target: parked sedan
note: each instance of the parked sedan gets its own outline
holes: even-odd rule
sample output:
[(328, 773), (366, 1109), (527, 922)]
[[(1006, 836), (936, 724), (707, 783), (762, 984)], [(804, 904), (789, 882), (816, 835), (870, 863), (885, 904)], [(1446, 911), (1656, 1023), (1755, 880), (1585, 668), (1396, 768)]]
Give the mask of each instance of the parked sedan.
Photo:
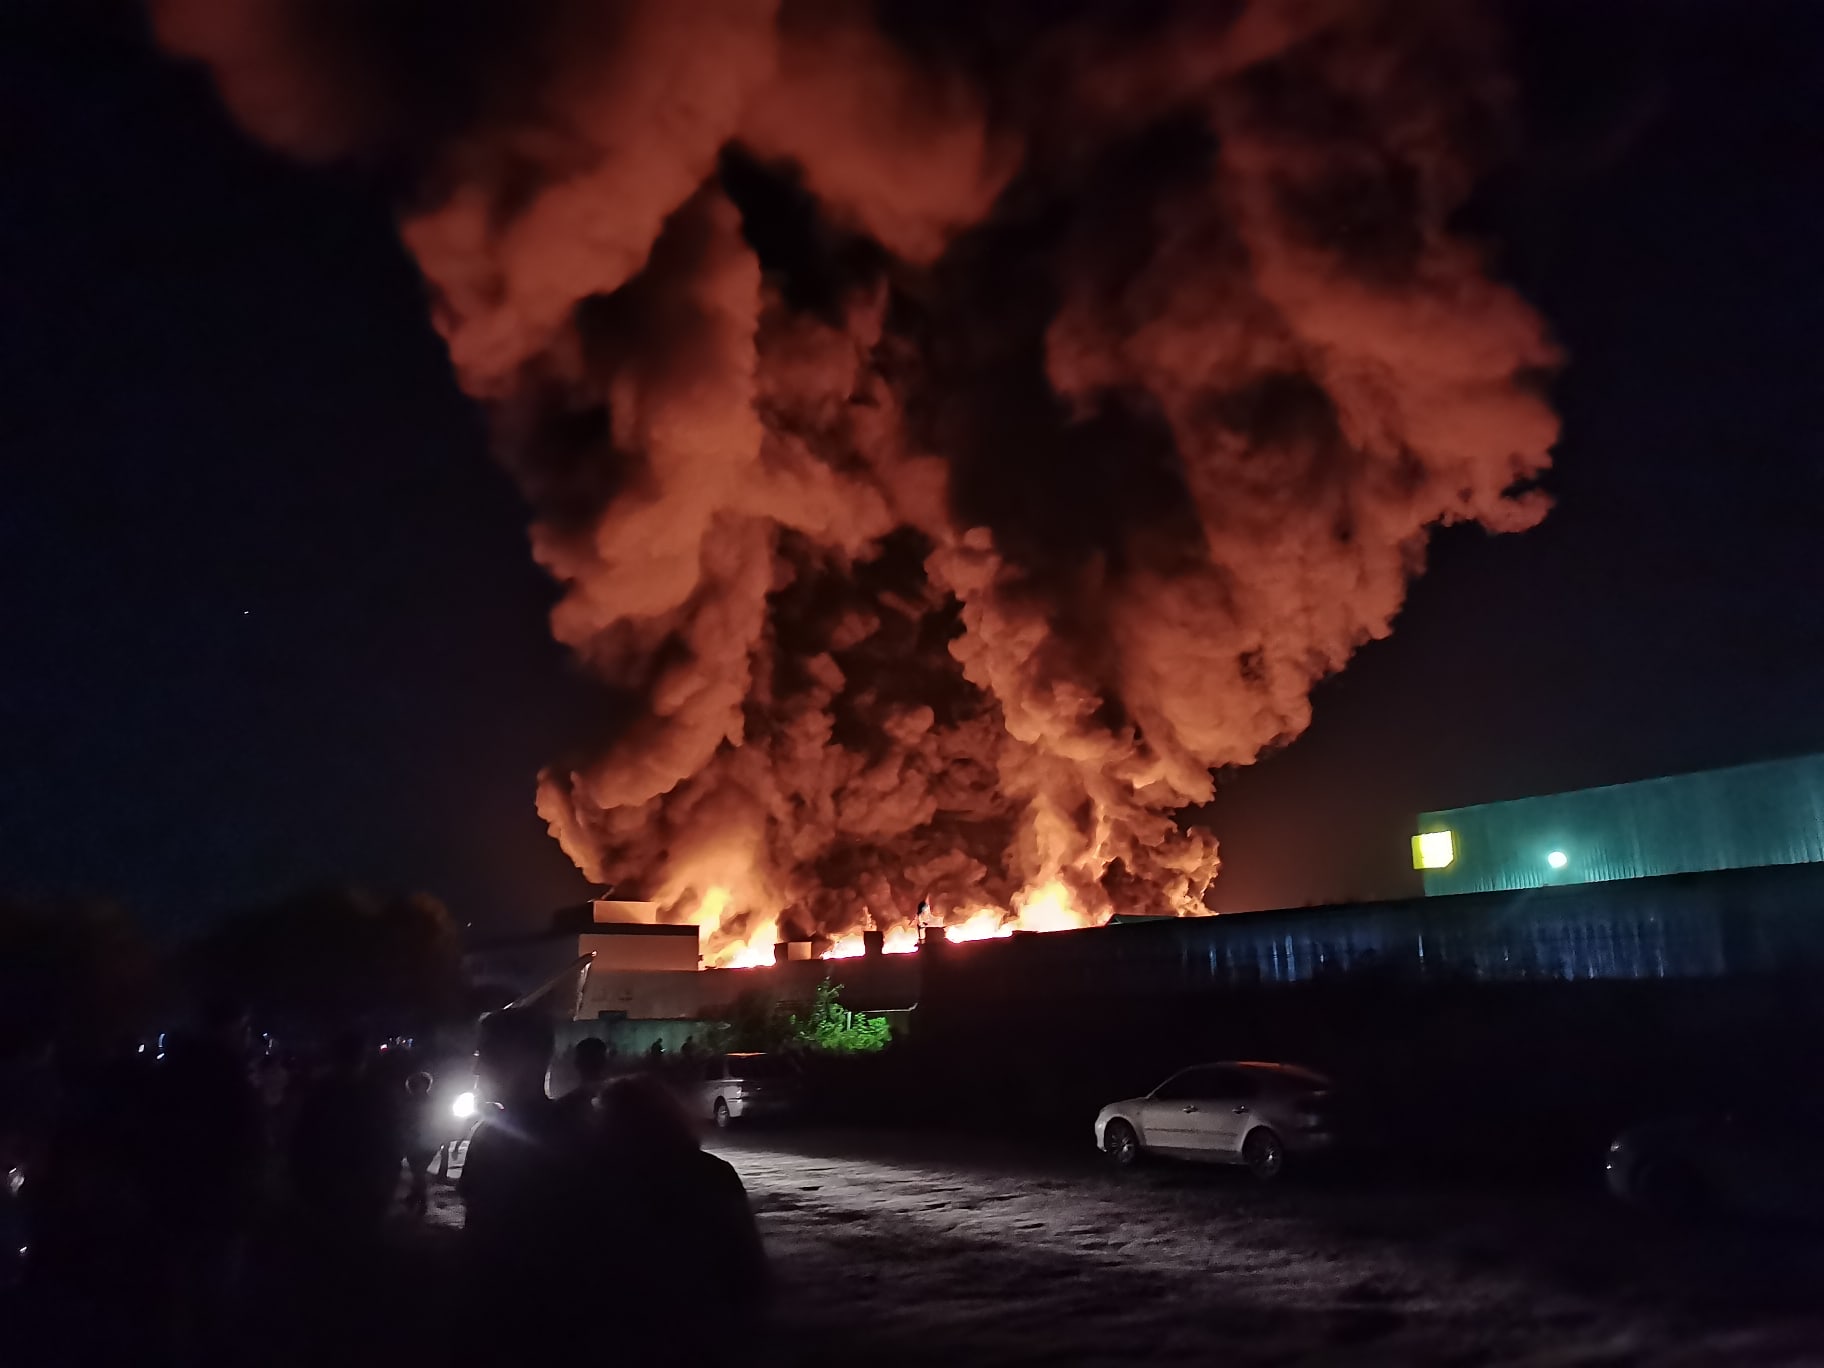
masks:
[(1130, 1167), (1149, 1154), (1209, 1162), (1245, 1165), (1261, 1181), (1277, 1179), (1291, 1157), (1310, 1155), (1330, 1148), (1334, 1140), (1331, 1116), (1332, 1083), (1322, 1075), (1294, 1065), (1257, 1062), (1227, 1062), (1183, 1068), (1146, 1095), (1109, 1104), (1097, 1116), (1094, 1129), (1096, 1143), (1117, 1167)]
[(798, 1108), (802, 1097), (802, 1074), (797, 1064), (786, 1056), (761, 1053), (734, 1053), (712, 1056), (704, 1067), (698, 1092), (702, 1115), (724, 1130), (740, 1119), (783, 1116)]

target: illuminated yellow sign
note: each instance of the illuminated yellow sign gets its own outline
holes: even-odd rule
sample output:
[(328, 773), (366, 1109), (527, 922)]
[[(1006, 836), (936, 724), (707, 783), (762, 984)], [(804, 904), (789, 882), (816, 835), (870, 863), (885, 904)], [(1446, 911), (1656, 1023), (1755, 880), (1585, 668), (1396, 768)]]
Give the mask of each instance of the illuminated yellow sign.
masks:
[(1454, 860), (1456, 852), (1453, 832), (1445, 830), (1415, 835), (1412, 839), (1413, 867), (1418, 870), (1437, 870), (1449, 867)]

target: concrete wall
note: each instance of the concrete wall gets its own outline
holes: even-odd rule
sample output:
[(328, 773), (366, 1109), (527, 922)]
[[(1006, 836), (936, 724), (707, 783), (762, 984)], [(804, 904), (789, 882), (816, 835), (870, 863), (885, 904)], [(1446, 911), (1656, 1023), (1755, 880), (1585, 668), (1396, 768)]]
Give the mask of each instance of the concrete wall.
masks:
[(626, 924), (635, 923), (655, 925), (658, 921), (658, 904), (650, 902), (595, 899), (589, 904), (592, 919), (596, 922)]
[(477, 947), (464, 955), (464, 969), (471, 981), (503, 985), (517, 994), (531, 991), (586, 953), (595, 954), (591, 980), (604, 973), (628, 972), (662, 976), (679, 972), (694, 976), (699, 966), (696, 928), (634, 925), (554, 933)]
[(677, 1056), (688, 1039), (703, 1047), (709, 1030), (704, 1023), (694, 1020), (597, 1020), (558, 1023), (555, 1035), (557, 1052), (550, 1078), (551, 1090), (555, 1096), (575, 1084), (567, 1055), (578, 1039), (593, 1038), (605, 1040), (628, 1062), (645, 1055), (656, 1039), (662, 1042), (667, 1056)]
[(917, 1003), (921, 979), (919, 954), (908, 954), (828, 960), (804, 960), (745, 970), (699, 970), (695, 934), (675, 935), (678, 928), (638, 926), (535, 937), (478, 948), (464, 956), (464, 969), (473, 981), (499, 985), (516, 995), (531, 991), (587, 952), (596, 956), (584, 986), (579, 1019), (594, 1020), (606, 1012), (637, 1020), (691, 1020), (727, 1007), (743, 994), (754, 991), (779, 1001), (808, 1002), (826, 976), (841, 986), (843, 1004), (852, 1010), (875, 1012), (904, 1011)]
[(585, 985), (580, 1019), (593, 1019), (605, 1013), (618, 1013), (632, 1019), (695, 1019), (709, 1002), (703, 981), (708, 976), (696, 970), (649, 971), (607, 970), (596, 967), (591, 970)]
[[(605, 928), (575, 936), (576, 954), (595, 953), (595, 970), (695, 971), (699, 964), (698, 939), (694, 928), (653, 928), (637, 927)], [(668, 934), (681, 931), (690, 934)]]
[(917, 952), (833, 960), (790, 961), (762, 968), (705, 970), (701, 976), (704, 1007), (725, 1007), (745, 992), (757, 992), (785, 1001), (807, 1001), (814, 996), (818, 984), (828, 977), (840, 986), (842, 1004), (849, 1009), (876, 1012), (908, 1009), (918, 1001), (921, 981), (921, 957)]
[(875, 1012), (902, 1011), (916, 1004), (921, 977), (918, 955), (884, 956), (877, 960), (798, 961), (762, 968), (738, 970), (668, 971), (603, 970), (599, 957), (585, 987), (582, 1018), (594, 1018), (605, 1012), (618, 1012), (635, 1019), (696, 1018), (725, 1009), (744, 993), (755, 992), (777, 1000), (806, 1003), (826, 976), (840, 985), (842, 1004), (852, 1010)]

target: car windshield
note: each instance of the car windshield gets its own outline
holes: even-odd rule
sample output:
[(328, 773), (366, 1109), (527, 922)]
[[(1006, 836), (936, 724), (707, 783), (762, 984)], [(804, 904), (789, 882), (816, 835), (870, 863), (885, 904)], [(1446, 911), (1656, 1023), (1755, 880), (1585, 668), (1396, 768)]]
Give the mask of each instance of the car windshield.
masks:
[(796, 1070), (788, 1060), (776, 1055), (757, 1054), (730, 1056), (728, 1060), (728, 1075), (732, 1078), (744, 1080), (764, 1080), (790, 1078)]

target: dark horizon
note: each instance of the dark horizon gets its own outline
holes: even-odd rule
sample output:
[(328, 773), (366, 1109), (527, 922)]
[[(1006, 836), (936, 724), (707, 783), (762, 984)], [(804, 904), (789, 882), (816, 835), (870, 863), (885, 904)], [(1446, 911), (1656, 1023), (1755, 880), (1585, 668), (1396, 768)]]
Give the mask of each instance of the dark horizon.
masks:
[[(8, 487), (0, 508), (9, 579), (0, 590), (0, 711), (10, 745), (0, 800), (0, 892), (114, 895), (162, 929), (317, 883), (432, 891), (479, 930), (525, 926), (589, 892), (532, 809), (537, 769), (562, 757), (604, 705), (546, 631), (554, 591), (528, 554), (525, 506), (487, 451), (481, 417), (456, 387), (384, 198), (355, 177), (301, 170), (254, 146), (231, 126), (203, 75), (158, 58), (123, 5), (21, 5), (6, 22), (13, 211), (0, 225), (16, 268), (0, 341), (13, 384)], [(1568, 359), (1551, 390), (1564, 430), (1546, 485), (1557, 505), (1542, 526), (1515, 537), (1442, 530), (1393, 630), (1315, 692), (1312, 728), (1286, 749), (1224, 776), (1208, 818), (1224, 849), (1210, 903), (1219, 911), (1398, 895), (1415, 887), (1404, 840), (1418, 811), (1824, 750), (1824, 565), (1811, 549), (1824, 517), (1824, 471), (1815, 406), (1824, 305), (1815, 245), (1824, 238), (1824, 17), (1803, 4), (1671, 6), (1511, 6), (1524, 138), (1468, 215), (1502, 276), (1544, 315)]]

